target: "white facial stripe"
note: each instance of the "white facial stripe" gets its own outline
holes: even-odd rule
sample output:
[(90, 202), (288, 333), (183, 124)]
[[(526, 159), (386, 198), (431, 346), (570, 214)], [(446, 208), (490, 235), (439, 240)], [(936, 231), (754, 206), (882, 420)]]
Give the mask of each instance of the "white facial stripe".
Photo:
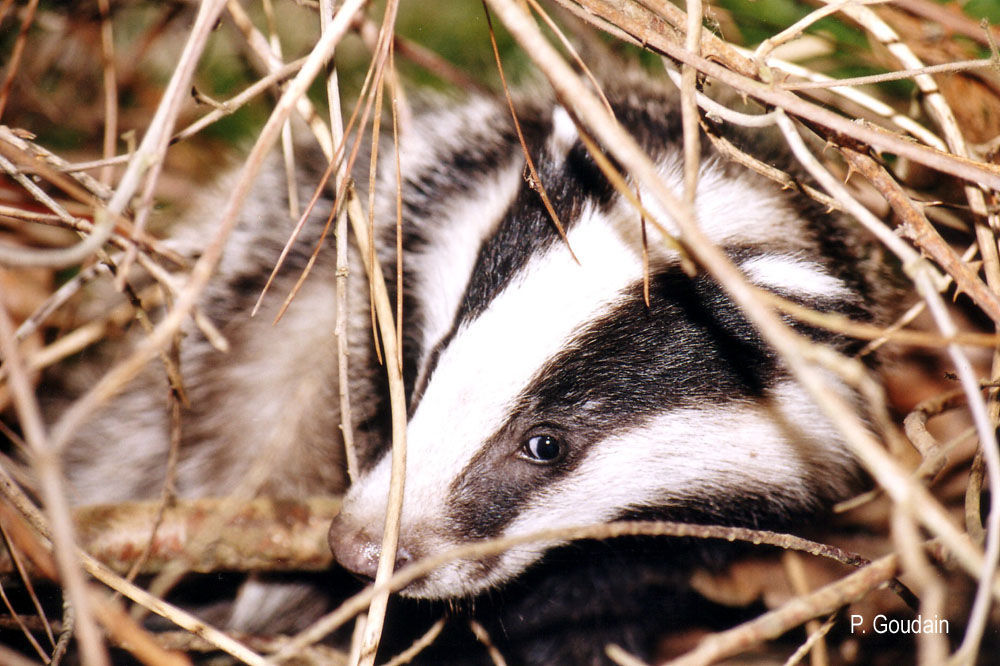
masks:
[[(832, 493), (844, 490), (854, 469), (849, 455), (844, 451), (834, 428), (820, 415), (817, 408), (789, 381), (777, 386), (768, 404), (731, 404), (719, 410), (695, 408), (670, 411), (642, 427), (594, 444), (583, 462), (569, 476), (547, 489), (505, 531), (505, 536), (528, 534), (546, 529), (608, 522), (624, 510), (669, 506), (671, 498), (677, 501), (709, 496), (724, 498), (738, 492), (752, 491), (805, 503), (815, 495), (817, 478), (807, 476), (807, 471), (816, 471)], [(531, 544), (505, 555), (501, 565), (504, 578), (517, 575), (525, 566), (554, 544)]]
[[(854, 466), (842, 447), (830, 445), (838, 440), (834, 430), (818, 413), (817, 408), (789, 381), (776, 387), (768, 404), (729, 404), (723, 412), (699, 407), (672, 411), (635, 430), (595, 443), (580, 466), (568, 477), (546, 489), (504, 532), (505, 536), (529, 534), (552, 528), (605, 523), (625, 510), (669, 506), (671, 498), (679, 502), (708, 495), (722, 498), (753, 490), (777, 498), (782, 495), (790, 503), (807, 503), (818, 480), (826, 483), (831, 493), (843, 492)], [(413, 591), (422, 596), (452, 596), (472, 593), (516, 576), (557, 543), (536, 542), (517, 547), (502, 554), (499, 564), (484, 575), (473, 563), (454, 562), (431, 573), (422, 589)], [(805, 476), (808, 469), (816, 472), (820, 478)], [(845, 393), (842, 385), (834, 389)]]
[(829, 274), (822, 265), (794, 254), (768, 254), (751, 258), (740, 264), (750, 281), (762, 287), (788, 293), (831, 299), (848, 298), (852, 296), (852, 292), (847, 288), (843, 281)]
[[(461, 325), (442, 352), (408, 427), (407, 473), (402, 522), (403, 540), (418, 545), (424, 554), (460, 544), (462, 538), (449, 531), (447, 517), (450, 488), (489, 437), (509, 418), (514, 400), (546, 361), (563, 349), (574, 334), (612, 308), (622, 289), (642, 279), (642, 268), (635, 210), (621, 200), (607, 215), (588, 207), (570, 230), (568, 239), (581, 264), (577, 265), (561, 241), (533, 257), (478, 317)], [(796, 506), (815, 496), (816, 469), (830, 489), (843, 489), (851, 466), (832, 429), (792, 387), (778, 386), (769, 405), (735, 403), (720, 409), (679, 409), (663, 413), (643, 427), (595, 444), (579, 468), (538, 495), (506, 529), (505, 534), (524, 534), (551, 527), (605, 522), (626, 510), (709, 495), (722, 496), (733, 489), (775, 495)], [(713, 159), (702, 164), (697, 210), (702, 227), (715, 243), (735, 245), (776, 242), (786, 249), (809, 245), (784, 198), (750, 178), (727, 176)], [(447, 306), (428, 313), (426, 348), (430, 349), (449, 331), (475, 257), (467, 238), (453, 245), (443, 240), (414, 261), (427, 262), (415, 272), (444, 268), (440, 279), (426, 278), (420, 289), (442, 282)], [(515, 576), (554, 543), (520, 547), (503, 555), (499, 565), (484, 574), (474, 563), (457, 562), (436, 570), (415, 593), (424, 596), (453, 596), (471, 593)], [(789, 252), (743, 262), (751, 279), (766, 287), (823, 295), (848, 293), (844, 284), (826, 273), (820, 265)], [(350, 492), (347, 502), (358, 525), (382, 525), (391, 466), (387, 456)], [(683, 184), (677, 160), (661, 166), (666, 184), (679, 193)], [(674, 225), (646, 191), (642, 200), (661, 221)], [(483, 219), (468, 201), (468, 209), (454, 212), (467, 220)], [(506, 174), (515, 189), (520, 177), (520, 165)], [(489, 230), (485, 222), (469, 235), (481, 240)], [(464, 267), (462, 280), (454, 280), (456, 261)], [(662, 245), (650, 245), (663, 259)]]
[(440, 214), (445, 218), (463, 220), (462, 224), (447, 225), (428, 239), (428, 245), (420, 252), (407, 255), (408, 266), (405, 270), (419, 280), (415, 286), (421, 303), (423, 317), (423, 343), (424, 357), (417, 360), (422, 372), (427, 352), (451, 329), (469, 277), (472, 271), (482, 243), (493, 231), (516, 195), (521, 182), (522, 160), (514, 159), (510, 166), (496, 174), (494, 178), (486, 179), (467, 197), (459, 199)]
[[(611, 307), (622, 288), (641, 279), (641, 260), (635, 239), (625, 237), (597, 211), (586, 208), (568, 234), (570, 243), (581, 263), (576, 263), (561, 240), (528, 262), (520, 275), (492, 300), (483, 315), (461, 325), (439, 358), (432, 377), (407, 428), (407, 469), (402, 520), (403, 540), (418, 541), (425, 553), (443, 550), (460, 543), (448, 530), (444, 520), (450, 487), (484, 443), (508, 417), (511, 402), (548, 358), (560, 351), (578, 328), (587, 324)], [(373, 536), (381, 534), (392, 463), (386, 455), (350, 491), (344, 505), (350, 510), (352, 523), (373, 530)], [(425, 594), (457, 594), (482, 577), (465, 563), (455, 563), (435, 574)], [(443, 336), (455, 313), (448, 311), (433, 318)], [(429, 252), (419, 261), (438, 261)]]
[[(509, 416), (513, 400), (548, 359), (563, 349), (573, 334), (611, 308), (621, 289), (642, 279), (642, 268), (635, 216), (618, 207), (609, 216), (588, 208), (569, 232), (569, 241), (581, 264), (576, 264), (561, 241), (530, 261), (519, 275), (495, 298), (479, 318), (463, 324), (443, 351), (408, 428), (407, 482), (405, 488), (403, 529), (420, 529), (422, 542), (438, 548), (456, 544), (443, 522), (450, 483), (457, 479), (486, 440)], [(803, 469), (784, 457), (790, 448), (770, 411), (760, 406), (732, 407), (722, 422), (714, 411), (674, 410), (633, 434), (595, 445), (595, 456), (549, 492), (553, 495), (526, 512), (507, 528), (510, 533), (521, 533), (547, 525), (599, 522), (619, 513), (625, 506), (662, 499), (663, 478), (673, 479), (669, 486), (682, 497), (720, 486), (786, 487)], [(699, 214), (709, 215), (709, 228), (743, 227), (750, 234), (762, 220), (744, 217), (747, 210), (772, 222), (785, 209), (781, 200), (758, 193), (746, 183), (721, 180), (721, 170), (707, 162), (700, 182)], [(383, 458), (357, 491), (365, 495), (352, 505), (364, 507), (370, 521), (381, 524), (389, 478), (389, 458)], [(818, 289), (837, 285), (822, 283), (821, 267), (788, 254), (749, 265), (762, 281), (778, 286), (782, 266), (814, 276), (812, 284)], [(437, 339), (427, 338), (432, 347), (449, 328), (461, 293), (454, 287), (448, 308), (433, 317)], [(724, 196), (748, 202), (745, 207), (714, 210), (710, 200), (722, 188), (737, 188)], [(734, 447), (726, 459), (718, 459), (718, 452), (730, 449), (736, 427), (751, 446)], [(747, 241), (739, 232), (714, 236), (719, 242)], [(514, 557), (530, 560), (541, 547), (522, 549)], [(418, 260), (441, 265), (444, 249), (433, 259), (430, 252)], [(818, 422), (812, 410), (809, 415), (803, 422)], [(452, 567), (453, 576), (461, 577), (462, 567)]]
[(456, 479), (480, 447), (508, 417), (513, 400), (548, 359), (564, 348), (573, 334), (609, 308), (622, 288), (642, 278), (638, 249), (626, 242), (599, 212), (587, 208), (569, 234), (569, 242), (581, 263), (577, 264), (561, 241), (529, 261), (522, 272), (491, 302), (482, 316), (462, 324), (441, 356), (408, 428), (408, 461), (422, 473), (408, 477), (406, 519), (416, 518), (415, 511), (430, 520), (442, 510), (449, 483)]

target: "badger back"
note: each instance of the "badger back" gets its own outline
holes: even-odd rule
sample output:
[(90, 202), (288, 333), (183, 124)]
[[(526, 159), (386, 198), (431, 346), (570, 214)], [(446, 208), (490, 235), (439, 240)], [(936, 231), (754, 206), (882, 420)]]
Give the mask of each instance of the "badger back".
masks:
[[(568, 114), (557, 105), (520, 104), (519, 119), (542, 186), (567, 236), (563, 241), (529, 173), (509, 112), (500, 104), (479, 100), (445, 114), (431, 113), (417, 120), (402, 147), (406, 357), (410, 417), (399, 563), (483, 538), (530, 533), (544, 528), (597, 523), (640, 514), (736, 524), (774, 523), (820, 507), (848, 492), (858, 479), (857, 466), (840, 439), (721, 287), (706, 275), (686, 276), (678, 253), (610, 183), (589, 154)], [(695, 210), (701, 228), (737, 262), (750, 282), (811, 307), (871, 320), (878, 296), (866, 242), (844, 222), (812, 202), (726, 160), (704, 142)], [(389, 484), (390, 456), (379, 450), (351, 489), (330, 534), (336, 559), (357, 573), (372, 575), (378, 556)], [(609, 96), (616, 116), (655, 161), (665, 184), (680, 194), (683, 188), (683, 155), (679, 112), (668, 94), (632, 85)], [(521, 545), (488, 560), (451, 562), (410, 586), (404, 593), (428, 598), (470, 595), (516, 576), (554, 543)], [(675, 229), (669, 213), (655, 208), (653, 195), (638, 189), (639, 198), (663, 227)], [(803, 333), (850, 352), (852, 341), (799, 326)]]
[[(215, 272), (198, 306), (229, 343), (228, 354), (215, 349), (196, 326), (186, 325), (178, 362), (188, 405), (174, 418), (165, 399), (169, 386), (161, 364), (153, 363), (125, 390), (78, 431), (62, 457), (75, 502), (81, 505), (155, 498), (162, 491), (174, 428), (180, 424), (178, 460), (172, 480), (179, 497), (225, 496), (235, 492), (261, 492), (286, 499), (339, 491), (345, 486), (339, 412), (335, 292), (336, 260), (332, 242), (323, 247), (307, 279), (277, 325), (273, 322), (302, 270), (309, 265), (332, 203), (332, 192), (325, 191), (266, 295), (256, 318), (250, 314), (296, 223), (289, 213), (286, 176), (279, 154), (270, 155), (253, 186)], [(187, 213), (171, 224), (172, 245), (184, 256), (196, 257), (216, 232), (221, 203), (239, 175), (234, 168), (201, 189)], [(115, 358), (144, 335), (135, 329), (130, 336), (80, 360), (71, 374), (64, 371), (51, 412), (63, 411), (72, 396), (82, 394)], [(370, 418), (369, 341), (364, 325), (353, 327), (347, 341), (353, 361), (349, 378), (353, 400), (352, 415), (360, 422)], [(317, 147), (299, 153), (299, 201), (309, 201), (327, 163)], [(368, 313), (366, 299), (359, 295), (349, 316), (364, 321)], [(351, 272), (363, 276), (361, 257), (354, 253), (350, 256)], [(114, 293), (92, 300), (104, 304)], [(157, 308), (149, 316), (161, 316)]]

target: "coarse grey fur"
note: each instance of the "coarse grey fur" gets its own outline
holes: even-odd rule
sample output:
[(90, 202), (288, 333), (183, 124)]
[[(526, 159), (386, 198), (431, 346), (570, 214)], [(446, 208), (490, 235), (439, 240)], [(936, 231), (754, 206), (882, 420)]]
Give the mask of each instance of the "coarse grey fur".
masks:
[[(562, 347), (543, 356), (498, 405), (488, 404), (453, 376), (462, 361), (453, 358), (469, 340), (515, 339), (527, 327), (558, 328), (562, 303), (552, 304), (552, 321), (515, 317), (492, 332), (474, 333), (511, 294), (565, 250), (523, 169), (524, 159), (508, 111), (500, 100), (476, 98), (464, 103), (426, 109), (404, 128), (401, 146), (404, 337), (404, 373), (412, 423), (399, 563), (475, 540), (544, 527), (547, 506), (570, 522), (578, 503), (583, 522), (645, 516), (745, 525), (783, 525), (817, 512), (856, 489), (862, 477), (851, 454), (788, 377), (787, 370), (717, 284), (704, 275), (689, 279), (650, 229), (652, 298), (648, 307), (628, 265), (619, 260), (625, 280), (590, 317), (568, 326)], [(330, 201), (321, 204), (256, 320), (247, 315), (290, 230), (282, 170), (275, 159), (259, 179), (202, 306), (234, 347), (226, 356), (215, 351), (192, 326), (182, 344), (181, 368), (192, 407), (182, 415), (182, 453), (177, 482), (181, 496), (269, 493), (287, 498), (341, 492), (345, 485), (339, 426), (332, 239), (327, 243), (302, 291), (277, 327), (270, 322), (317, 238)], [(689, 596), (680, 572), (703, 555), (700, 548), (680, 547), (664, 565), (663, 549), (640, 543), (622, 561), (614, 548), (545, 544), (479, 562), (460, 562), (403, 591), (410, 596), (448, 599), (480, 596), (472, 607), (514, 663), (601, 663), (604, 640), (616, 640), (641, 653), (664, 623), (647, 626), (652, 612), (668, 623), (684, 613), (680, 602), (664, 605), (665, 588), (679, 601)], [(886, 318), (891, 290), (877, 250), (854, 225), (724, 159), (704, 139), (704, 189), (721, 201), (704, 201), (710, 235), (760, 284), (800, 302), (875, 323)], [(170, 430), (162, 368), (154, 367), (87, 425), (67, 451), (66, 465), (79, 504), (154, 497), (163, 479)], [(352, 249), (351, 364), (352, 419), (363, 470), (330, 534), (335, 555), (346, 568), (364, 576), (373, 573), (385, 504), (389, 431), (384, 371), (375, 362), (369, 335), (367, 285)], [(520, 122), (549, 197), (579, 250), (607, 219), (616, 242), (634, 248), (639, 232), (639, 216), (605, 180), (551, 99), (518, 101)], [(682, 151), (675, 97), (639, 76), (627, 76), (607, 89), (617, 116), (670, 178)], [(665, 473), (657, 488), (631, 489), (624, 475), (612, 494), (624, 498), (589, 515), (590, 496), (574, 487), (623, 462), (600, 458), (611, 443), (639, 461), (647, 446)], [(253, 584), (235, 608), (235, 627), (276, 630), (286, 627), (271, 614), (287, 615), (298, 589)], [(375, 213), (379, 257), (390, 276), (395, 268), (395, 163), (386, 149)], [(640, 590), (632, 600), (580, 617), (582, 585), (602, 609), (617, 580)], [(753, 202), (774, 207), (767, 223), (713, 227), (714, 222)], [(761, 438), (730, 454), (708, 439), (743, 424)], [(212, 203), (185, 221), (193, 247), (211, 236)], [(757, 456), (777, 458), (777, 469), (757, 480), (734, 457)], [(803, 333), (848, 353), (859, 348), (855, 341), (792, 323)], [(430, 440), (449, 437), (452, 419), (471, 436), (437, 458)], [(526, 461), (528, 441), (556, 442), (559, 459)], [(771, 145), (721, 129), (763, 157), (787, 165)], [(514, 367), (520, 350), (493, 345), (477, 351)], [(684, 413), (676, 439), (667, 445), (658, 424)], [(303, 179), (303, 202), (321, 169), (313, 157)], [(807, 277), (803, 287), (774, 273), (776, 265)], [(680, 441), (689, 445), (686, 462), (676, 455)], [(480, 658), (456, 651), (453, 663)], [(478, 415), (477, 404), (501, 412)], [(261, 485), (245, 481), (263, 470)]]
[[(272, 321), (309, 257), (329, 210), (329, 199), (321, 200), (255, 318), (250, 318), (251, 309), (294, 225), (288, 212), (284, 172), (278, 159), (272, 159), (256, 182), (215, 274), (199, 305), (231, 345), (227, 354), (216, 350), (193, 324), (185, 327), (179, 364), (190, 407), (181, 412), (182, 442), (176, 485), (179, 497), (222, 496), (238, 491), (254, 464), (263, 458), (266, 469), (263, 488), (245, 488), (244, 492), (291, 497), (340, 492), (345, 485), (337, 381), (335, 322), (335, 266), (332, 241), (326, 243), (312, 273), (278, 325)], [(85, 504), (157, 497), (164, 480), (169, 437), (168, 387), (163, 366), (154, 363), (95, 419), (87, 423), (67, 450), (65, 459), (75, 502)], [(175, 246), (194, 260), (202, 244), (211, 240), (222, 199), (237, 174), (230, 173), (200, 200), (172, 232)], [(363, 330), (350, 340), (350, 354), (357, 356), (354, 375), (360, 388), (368, 376), (366, 357), (370, 346)], [(322, 155), (310, 154), (310, 167), (300, 174), (300, 201), (307, 202), (323, 166)], [(357, 392), (354, 412), (359, 422), (370, 417), (374, 408), (370, 393)], [(356, 278), (360, 264), (353, 251), (352, 262)]]
[[(347, 479), (340, 427), (335, 300), (335, 246), (331, 232), (308, 279), (278, 324), (272, 322), (314, 249), (332, 205), (332, 196), (323, 195), (254, 318), (249, 314), (295, 224), (288, 210), (285, 172), (278, 154), (271, 155), (242, 209), (239, 224), (226, 245), (220, 264), (198, 305), (229, 342), (229, 352), (217, 351), (194, 324), (184, 325), (178, 362), (189, 407), (181, 408), (179, 457), (173, 482), (180, 498), (273, 496), (286, 499), (341, 494)], [(63, 455), (72, 503), (80, 506), (158, 498), (166, 481), (171, 431), (170, 391), (164, 367), (158, 358), (95, 416), (84, 424)], [(301, 583), (252, 581), (244, 586), (227, 619), (216, 614), (213, 618), (237, 630), (281, 632), (301, 628), (324, 607), (314, 595), (305, 594)], [(193, 261), (214, 235), (221, 205), (239, 173), (233, 169), (200, 193), (183, 217), (170, 230), (172, 247)], [(377, 406), (371, 381), (372, 351), (367, 325), (351, 325), (347, 349), (351, 358), (352, 410), (356, 440), (365, 449), (366, 421), (371, 420)], [(57, 380), (60, 386), (48, 409), (56, 415), (72, 396), (81, 394), (115, 361), (123, 358), (143, 332), (134, 321), (124, 343), (108, 344), (90, 352)], [(303, 207), (309, 200), (327, 162), (318, 148), (306, 148), (299, 154), (298, 197)], [(364, 322), (368, 315), (367, 287), (360, 258), (352, 246), (349, 258), (350, 281), (355, 285), (353, 320)], [(97, 284), (92, 299), (103, 307), (114, 297), (108, 284)], [(365, 174), (359, 169), (360, 186), (365, 187)], [(160, 309), (149, 312), (155, 321)]]

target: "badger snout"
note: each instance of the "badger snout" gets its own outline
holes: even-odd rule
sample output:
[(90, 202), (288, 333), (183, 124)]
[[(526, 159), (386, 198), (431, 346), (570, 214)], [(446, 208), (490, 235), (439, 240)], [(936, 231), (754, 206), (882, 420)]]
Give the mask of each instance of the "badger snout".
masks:
[[(343, 511), (333, 520), (328, 534), (329, 544), (335, 560), (348, 571), (368, 583), (375, 578), (382, 549), (383, 521), (372, 517), (372, 512), (348, 500)], [(430, 599), (442, 599), (466, 596), (477, 593), (490, 583), (483, 565), (480, 561), (459, 559), (448, 562), (412, 580), (397, 592), (406, 597)], [(394, 566), (394, 572), (429, 555), (447, 551), (459, 544), (440, 537), (436, 538), (425, 528), (404, 525), (400, 533)]]
[[(372, 525), (360, 525), (349, 516), (342, 513), (333, 519), (328, 535), (329, 545), (336, 561), (342, 566), (356, 576), (369, 581), (375, 578), (381, 551), (382, 532)], [(414, 560), (404, 544), (400, 544), (397, 550), (394, 569), (397, 570)]]

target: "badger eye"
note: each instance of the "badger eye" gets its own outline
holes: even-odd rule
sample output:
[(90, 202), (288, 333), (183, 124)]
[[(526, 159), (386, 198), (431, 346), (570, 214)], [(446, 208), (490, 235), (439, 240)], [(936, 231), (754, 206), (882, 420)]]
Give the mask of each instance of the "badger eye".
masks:
[(562, 452), (562, 446), (559, 440), (552, 436), (545, 434), (533, 436), (526, 441), (523, 446), (523, 450), (525, 457), (534, 462), (547, 463), (551, 462), (558, 458)]

